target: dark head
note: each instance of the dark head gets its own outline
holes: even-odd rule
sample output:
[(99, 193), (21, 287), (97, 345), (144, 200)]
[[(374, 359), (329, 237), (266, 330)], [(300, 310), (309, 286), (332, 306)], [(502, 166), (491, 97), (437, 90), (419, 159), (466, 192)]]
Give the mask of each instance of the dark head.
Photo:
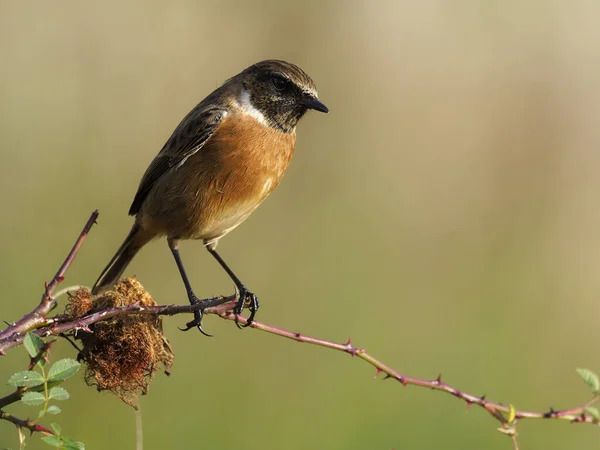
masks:
[(297, 123), (309, 108), (327, 113), (329, 109), (318, 100), (316, 87), (312, 79), (300, 68), (288, 62), (277, 60), (265, 60), (251, 66), (238, 75), (243, 86), (239, 100), (240, 106), (260, 120), (264, 120), (269, 126), (276, 128), (286, 133), (294, 132)]

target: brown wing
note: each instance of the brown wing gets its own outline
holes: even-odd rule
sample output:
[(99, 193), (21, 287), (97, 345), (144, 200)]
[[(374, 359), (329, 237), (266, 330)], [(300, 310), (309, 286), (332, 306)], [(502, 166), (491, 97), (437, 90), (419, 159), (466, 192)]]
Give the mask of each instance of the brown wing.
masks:
[(152, 162), (143, 176), (132, 204), (129, 210), (129, 215), (134, 215), (138, 213), (146, 197), (158, 180), (166, 173), (171, 170), (176, 170), (183, 165), (188, 158), (200, 150), (219, 126), (227, 111), (223, 106), (211, 106), (203, 109), (201, 103), (185, 117), (175, 130), (162, 149)]

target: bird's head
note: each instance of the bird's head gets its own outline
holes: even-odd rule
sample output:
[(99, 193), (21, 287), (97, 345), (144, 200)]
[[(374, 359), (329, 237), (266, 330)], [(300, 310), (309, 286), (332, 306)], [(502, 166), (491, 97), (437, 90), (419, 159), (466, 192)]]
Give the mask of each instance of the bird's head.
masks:
[(238, 102), (245, 111), (264, 123), (285, 133), (293, 133), (300, 118), (310, 109), (326, 113), (328, 109), (318, 98), (316, 87), (313, 81), (302, 69), (288, 62), (277, 60), (265, 60), (250, 66), (238, 75), (241, 86)]

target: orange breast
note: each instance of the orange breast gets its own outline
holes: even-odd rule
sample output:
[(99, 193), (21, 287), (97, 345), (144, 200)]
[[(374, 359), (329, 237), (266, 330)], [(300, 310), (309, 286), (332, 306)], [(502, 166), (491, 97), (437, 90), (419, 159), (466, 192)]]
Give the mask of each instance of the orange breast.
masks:
[(181, 239), (202, 239), (207, 243), (215, 242), (246, 219), (279, 184), (290, 162), (295, 147), (295, 134), (287, 134), (261, 124), (251, 117), (240, 113), (230, 113), (202, 149), (192, 156), (177, 170), (164, 175), (152, 196), (160, 197), (162, 201), (150, 201), (148, 205), (163, 205), (158, 207), (151, 207), (144, 211), (145, 219), (152, 221), (152, 226), (162, 228), (164, 234)]

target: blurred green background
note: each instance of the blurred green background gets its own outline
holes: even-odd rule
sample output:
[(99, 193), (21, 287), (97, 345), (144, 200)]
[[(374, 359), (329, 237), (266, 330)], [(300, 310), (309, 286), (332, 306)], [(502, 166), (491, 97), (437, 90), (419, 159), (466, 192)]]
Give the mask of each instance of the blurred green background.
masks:
[[(278, 57), (298, 64), (314, 78), (330, 115), (310, 114), (299, 124), (296, 156), (280, 188), (249, 220), (220, 243), (221, 254), (261, 300), (260, 321), (323, 338), (353, 342), (404, 373), (433, 379), (441, 372), (447, 381), (469, 392), (534, 411), (573, 406), (587, 399), (589, 392), (573, 370), (580, 366), (600, 370), (597, 350), (600, 283), (597, 263), (600, 252), (600, 149), (599, 2), (506, 0), (502, 2), (419, 0), (391, 2), (176, 1), (157, 3), (105, 1), (0, 2), (0, 183), (3, 212), (0, 222), (1, 320), (16, 320), (34, 306), (92, 210), (98, 208), (102, 214), (64, 283), (92, 285), (132, 224), (126, 213), (144, 170), (184, 115), (221, 82), (258, 60)], [(189, 317), (166, 318), (164, 327), (177, 355), (171, 378), (159, 374), (142, 402), (145, 449), (186, 448), (219, 449), (351, 449), (512, 448), (489, 415), (443, 394), (373, 379), (376, 370), (346, 355), (284, 340), (209, 317), (204, 325), (214, 338), (177, 330)], [(72, 395), (58, 418), (66, 434), (86, 443), (88, 449), (135, 448), (134, 411), (112, 396), (84, 386), (81, 374), (66, 384)], [(165, 241), (158, 241), (145, 248), (130, 268), (160, 303), (187, 303), (184, 289)], [(594, 427), (535, 421), (519, 424), (522, 449), (597, 448), (600, 438)], [(182, 253), (198, 295), (230, 293), (232, 284), (199, 242), (183, 243)], [(16, 349), (1, 360), (0, 380), (25, 366), (25, 350)], [(0, 447), (18, 447), (14, 426), (1, 422)], [(53, 353), (53, 358), (76, 355), (64, 342)], [(14, 405), (9, 411), (25, 416), (33, 410)], [(47, 448), (34, 435), (27, 449)]]

